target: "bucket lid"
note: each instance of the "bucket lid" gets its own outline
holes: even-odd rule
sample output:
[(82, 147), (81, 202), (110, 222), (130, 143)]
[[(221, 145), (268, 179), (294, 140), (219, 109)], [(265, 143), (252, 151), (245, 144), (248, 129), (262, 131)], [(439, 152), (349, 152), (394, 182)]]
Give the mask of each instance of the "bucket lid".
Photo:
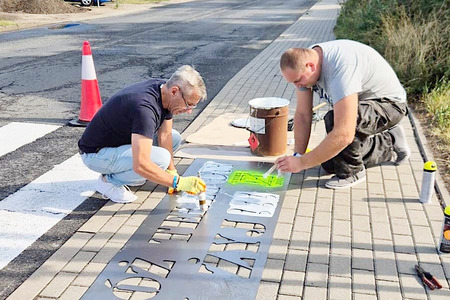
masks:
[(249, 101), (249, 105), (254, 108), (259, 109), (270, 109), (284, 107), (289, 105), (290, 101), (286, 99), (282, 98), (274, 97), (266, 97), (264, 98), (256, 98)]

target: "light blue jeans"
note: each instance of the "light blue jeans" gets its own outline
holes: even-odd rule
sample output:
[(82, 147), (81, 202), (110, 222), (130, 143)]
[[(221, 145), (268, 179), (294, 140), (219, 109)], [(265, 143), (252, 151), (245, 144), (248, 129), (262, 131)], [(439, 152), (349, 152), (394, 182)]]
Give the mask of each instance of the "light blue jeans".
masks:
[[(116, 186), (127, 185), (136, 185), (143, 184), (146, 179), (133, 171), (133, 162), (131, 144), (118, 147), (109, 147), (103, 148), (97, 153), (85, 153), (81, 155), (82, 161), (88, 168), (105, 176), (109, 182)], [(150, 159), (162, 169), (166, 170), (170, 164), (171, 156), (168, 150), (157, 145), (157, 137), (155, 136)], [(179, 146), (181, 142), (181, 134), (175, 130), (172, 130), (173, 151), (175, 151)]]

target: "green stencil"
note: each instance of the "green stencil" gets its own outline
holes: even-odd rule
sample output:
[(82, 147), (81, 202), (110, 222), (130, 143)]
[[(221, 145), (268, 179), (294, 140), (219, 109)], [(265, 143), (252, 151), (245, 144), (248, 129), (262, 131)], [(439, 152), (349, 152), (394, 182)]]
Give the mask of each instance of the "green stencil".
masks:
[(284, 182), (284, 178), (280, 176), (280, 177), (272, 175), (268, 176), (265, 180), (263, 177), (263, 173), (252, 171), (240, 171), (238, 170), (233, 172), (230, 176), (228, 180), (229, 183), (234, 185), (237, 184), (256, 185), (266, 187), (274, 188), (283, 186)]

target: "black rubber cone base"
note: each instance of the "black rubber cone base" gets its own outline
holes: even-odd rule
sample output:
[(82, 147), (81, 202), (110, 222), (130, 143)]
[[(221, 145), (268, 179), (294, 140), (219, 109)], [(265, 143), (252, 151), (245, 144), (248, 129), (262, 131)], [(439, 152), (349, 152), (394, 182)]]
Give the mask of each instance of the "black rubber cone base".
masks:
[(85, 127), (90, 123), (87, 121), (83, 121), (78, 119), (74, 119), (74, 120), (69, 121), (68, 125), (70, 126), (77, 127)]

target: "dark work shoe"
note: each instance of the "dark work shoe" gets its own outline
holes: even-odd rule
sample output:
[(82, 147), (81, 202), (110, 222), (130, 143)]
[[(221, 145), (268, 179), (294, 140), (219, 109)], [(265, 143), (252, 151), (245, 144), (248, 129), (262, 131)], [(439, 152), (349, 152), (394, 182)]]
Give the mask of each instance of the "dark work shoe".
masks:
[(399, 165), (403, 163), (409, 158), (411, 154), (411, 150), (406, 140), (406, 139), (403, 127), (400, 125), (396, 125), (388, 130), (389, 134), (390, 133), (393, 138), (393, 149), (397, 156), (396, 161), (395, 159), (395, 164)]
[(356, 174), (346, 178), (341, 178), (336, 175), (334, 176), (329, 180), (325, 183), (325, 187), (332, 189), (343, 189), (351, 187), (365, 181), (366, 179), (366, 172), (364, 168), (363, 170), (357, 173)]

